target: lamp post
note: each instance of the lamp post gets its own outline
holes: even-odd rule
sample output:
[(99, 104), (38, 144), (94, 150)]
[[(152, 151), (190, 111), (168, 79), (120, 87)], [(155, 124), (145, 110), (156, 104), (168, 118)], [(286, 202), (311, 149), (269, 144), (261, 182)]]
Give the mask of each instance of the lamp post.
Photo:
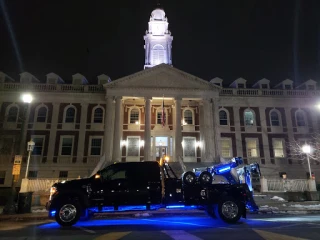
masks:
[(35, 142), (31, 139), (27, 144), (28, 157), (26, 169), (25, 176), (26, 180), (28, 177), (28, 172), (30, 160), (31, 152), (33, 151), (35, 144)]
[(307, 158), (309, 171), (309, 176), (311, 180), (312, 178), (311, 168), (310, 164), (309, 155), (311, 152), (311, 146), (307, 144), (306, 143), (303, 147), (302, 145), (302, 151), (306, 154)]

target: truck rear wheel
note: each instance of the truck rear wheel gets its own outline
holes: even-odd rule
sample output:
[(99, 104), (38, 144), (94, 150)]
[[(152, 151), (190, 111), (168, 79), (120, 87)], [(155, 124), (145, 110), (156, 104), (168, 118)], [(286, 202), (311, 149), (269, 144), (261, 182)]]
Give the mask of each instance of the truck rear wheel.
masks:
[(79, 219), (81, 214), (81, 207), (79, 203), (74, 201), (64, 201), (66, 202), (62, 202), (57, 209), (55, 216), (55, 218), (58, 224), (65, 227), (74, 225)]
[(206, 186), (207, 185), (211, 184), (212, 182), (212, 176), (208, 171), (204, 171), (200, 174), (199, 179), (199, 180), (201, 184)]
[(196, 177), (195, 173), (191, 171), (188, 171), (184, 173), (182, 179), (184, 184), (189, 185), (193, 185), (196, 181)]
[(241, 218), (242, 212), (242, 204), (232, 198), (226, 198), (222, 200), (215, 206), (215, 215), (220, 219), (225, 222), (230, 223), (235, 223)]

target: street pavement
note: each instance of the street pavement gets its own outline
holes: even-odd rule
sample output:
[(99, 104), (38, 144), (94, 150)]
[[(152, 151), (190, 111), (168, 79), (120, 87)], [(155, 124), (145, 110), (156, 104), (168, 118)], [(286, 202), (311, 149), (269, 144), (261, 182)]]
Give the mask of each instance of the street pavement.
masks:
[(245, 240), (256, 239), (277, 240), (320, 239), (320, 216), (315, 214), (311, 215), (286, 215), (280, 214), (276, 215), (264, 214), (249, 214), (247, 219), (242, 219), (238, 224), (227, 224), (211, 218), (203, 214), (197, 214), (193, 213), (192, 215), (169, 216), (135, 217), (123, 217), (100, 219), (93, 219), (89, 221), (79, 222), (74, 227), (64, 228), (60, 227), (56, 222), (50, 220), (8, 221), (4, 221), (0, 223), (0, 239), (5, 240), (22, 239), (26, 240), (33, 239), (40, 239), (55, 240), (74, 239), (85, 240), (89, 239), (126, 240), (133, 240), (137, 239), (142, 240), (148, 239), (157, 240), (161, 239), (166, 240), (172, 239), (176, 240), (229, 239)]

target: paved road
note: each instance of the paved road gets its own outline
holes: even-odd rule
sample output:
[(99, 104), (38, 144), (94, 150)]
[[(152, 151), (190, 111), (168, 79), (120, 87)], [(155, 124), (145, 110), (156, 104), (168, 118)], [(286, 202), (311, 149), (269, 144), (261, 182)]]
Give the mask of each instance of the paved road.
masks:
[(80, 222), (73, 227), (69, 228), (62, 228), (56, 223), (50, 220), (40, 221), (30, 221), (26, 222), (22, 221), (0, 222), (0, 239), (26, 239), (24, 240), (35, 239), (59, 240), (70, 239), (74, 240), (101, 239), (114, 240), (118, 239), (125, 240), (142, 240), (146, 239), (150, 240), (165, 240), (169, 239), (182, 240), (188, 240), (215, 239), (224, 240), (235, 239), (239, 240), (243, 239), (247, 240), (252, 239), (257, 240), (262, 239), (271, 240), (316, 239), (320, 239), (320, 215), (281, 215), (249, 215), (247, 219), (243, 219), (240, 223), (233, 225), (229, 225), (210, 218), (204, 215), (198, 215), (196, 216), (181, 216), (159, 217), (135, 218), (99, 219), (95, 219), (85, 222)]

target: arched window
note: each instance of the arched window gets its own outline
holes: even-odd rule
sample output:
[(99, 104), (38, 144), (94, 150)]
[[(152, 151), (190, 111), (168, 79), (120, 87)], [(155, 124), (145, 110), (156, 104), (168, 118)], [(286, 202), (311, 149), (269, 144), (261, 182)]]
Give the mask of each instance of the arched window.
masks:
[(103, 109), (100, 107), (99, 107), (95, 109), (94, 112), (93, 122), (96, 123), (103, 123)]
[(18, 108), (17, 106), (13, 106), (11, 107), (10, 108), (8, 112), (7, 121), (8, 122), (17, 122), (18, 116)]
[(220, 112), (219, 110), (219, 115), (220, 125), (228, 125), (228, 119), (227, 112), (223, 110), (221, 110)]
[(246, 126), (250, 126), (254, 125), (255, 121), (254, 120), (254, 114), (252, 110), (247, 110), (249, 109), (245, 110), (244, 115), (244, 121)]
[(184, 113), (184, 120), (185, 124), (189, 124), (192, 125), (193, 123), (193, 114), (191, 110), (185, 110)]
[(47, 108), (43, 106), (44, 107), (40, 107), (37, 112), (37, 115), (36, 122), (46, 122), (47, 116)]
[(306, 126), (305, 117), (303, 112), (301, 111), (297, 111), (296, 114), (296, 122), (298, 127), (301, 127)]
[(132, 124), (139, 123), (139, 109), (135, 108), (131, 110), (130, 113), (130, 123)]
[(159, 44), (158, 44), (154, 46), (152, 52), (152, 58), (153, 64), (157, 64), (164, 63), (165, 57), (165, 51), (163, 46)]
[(65, 123), (74, 123), (75, 121), (75, 109), (73, 107), (69, 107), (66, 111), (65, 118)]
[(279, 115), (276, 111), (272, 111), (270, 114), (271, 124), (271, 126), (280, 126), (280, 120)]

